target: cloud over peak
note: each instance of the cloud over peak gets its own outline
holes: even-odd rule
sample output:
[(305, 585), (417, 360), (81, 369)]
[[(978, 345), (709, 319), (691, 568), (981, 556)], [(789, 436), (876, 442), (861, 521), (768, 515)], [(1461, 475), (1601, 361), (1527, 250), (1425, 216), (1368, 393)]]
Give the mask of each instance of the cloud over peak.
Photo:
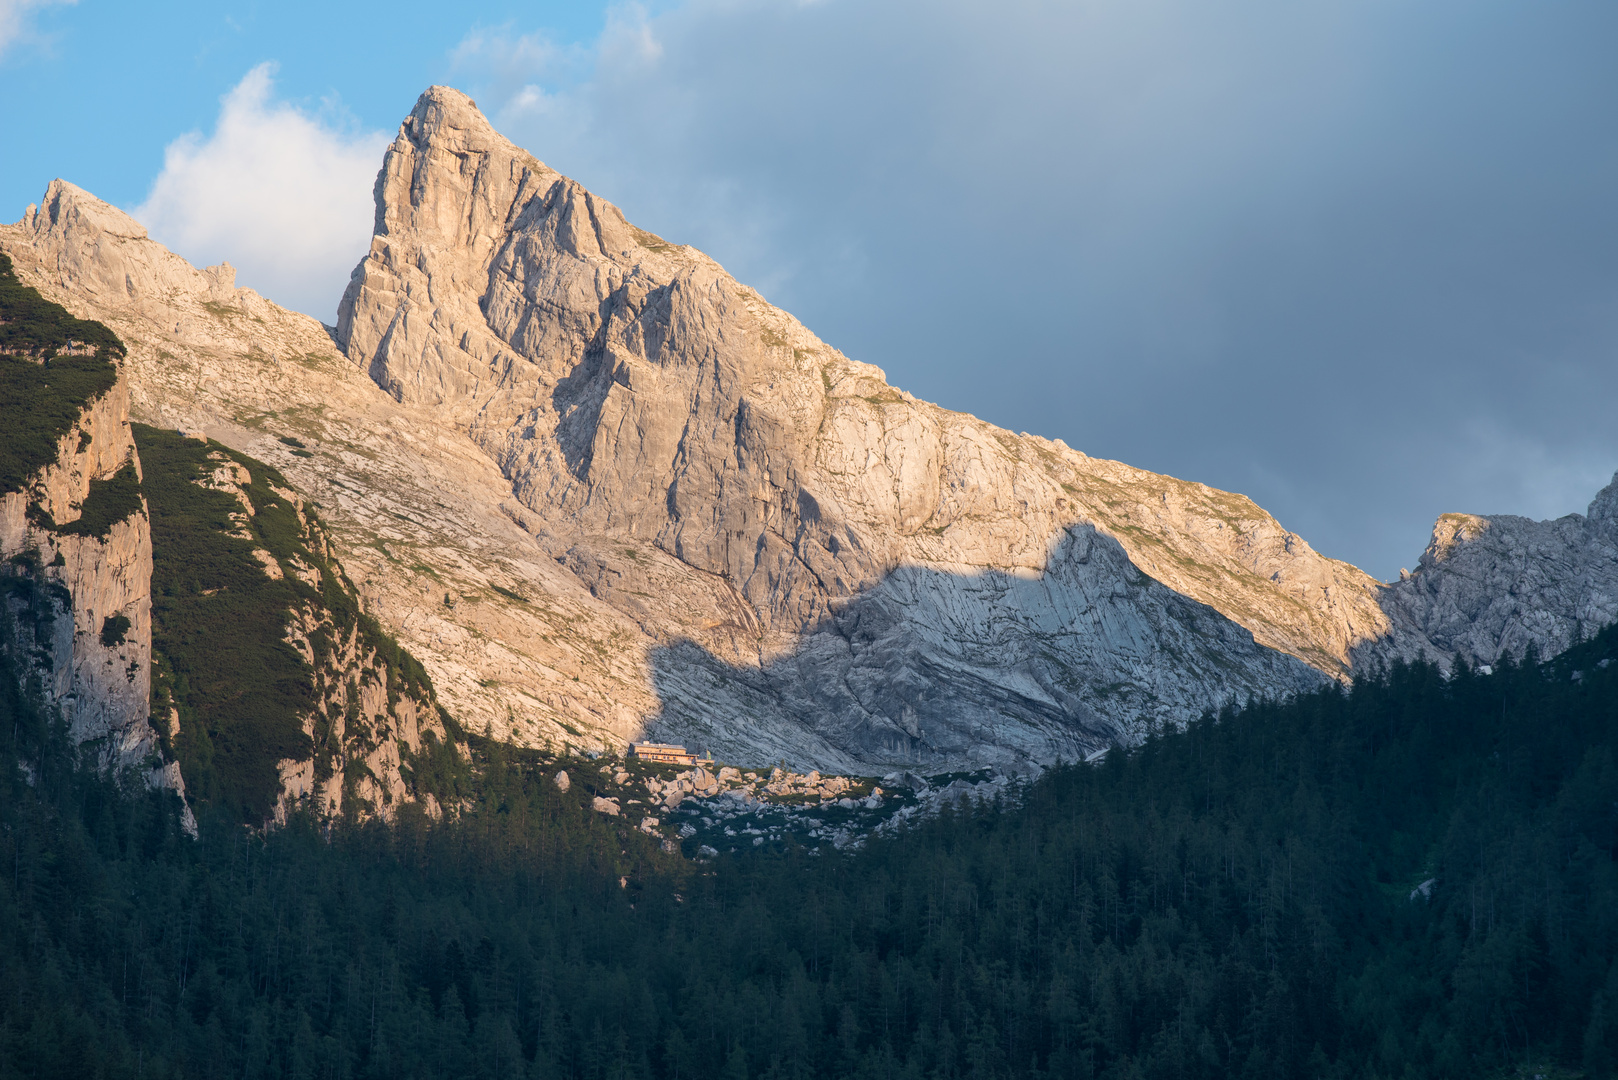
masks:
[(354, 131), (330, 105), (313, 114), (274, 97), (275, 64), (267, 62), (253, 68), (224, 98), (213, 133), (190, 132), (168, 144), (163, 168), (143, 203), (131, 211), (155, 238), (199, 266), (229, 260), (238, 268), (238, 281), (287, 306), (330, 321), (350, 270), (366, 252), (372, 220), (372, 185), (389, 136), (379, 131)]

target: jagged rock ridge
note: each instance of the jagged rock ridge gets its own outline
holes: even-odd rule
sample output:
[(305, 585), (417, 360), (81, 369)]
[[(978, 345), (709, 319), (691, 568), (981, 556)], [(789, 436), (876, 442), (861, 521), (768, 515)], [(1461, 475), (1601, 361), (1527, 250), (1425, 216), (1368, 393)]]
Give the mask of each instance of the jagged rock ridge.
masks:
[[(1385, 627), (1367, 576), (1317, 555), (1244, 499), (1090, 458), (1051, 441), (1011, 434), (895, 391), (877, 368), (849, 360), (700, 254), (633, 227), (616, 208), (502, 139), (463, 94), (436, 87), (424, 94), (387, 153), (377, 184), (377, 234), (340, 307), (337, 337), (350, 358), (403, 403), (430, 405), (452, 418), (501, 465), (535, 532), (597, 596), (635, 619), (658, 645), (653, 662), (663, 733), (730, 750), (799, 727), (798, 745), (820, 742), (863, 761), (970, 761), (977, 752), (1067, 756), (1149, 723), (1181, 720), (1223, 702), (1319, 684), (1318, 668), (1341, 673), (1352, 643)], [(710, 613), (693, 628), (685, 611)]]
[[(1285, 693), (1416, 648), (1442, 659), (1453, 652), (1432, 623), (1400, 609), (1406, 585), (1384, 587), (1349, 565), (1322, 557), (1245, 498), (1106, 461), (917, 401), (822, 342), (699, 253), (634, 228), (618, 210), (499, 137), (463, 94), (433, 87), (406, 120), (378, 178), (377, 236), (344, 297), (337, 334), (348, 361), (339, 360), (321, 326), (233, 286), (228, 266), (198, 272), (154, 243), (128, 217), (59, 181), (20, 226), (0, 228), (0, 241), (39, 288), (114, 325), (130, 344), (134, 411), (155, 423), (201, 431), (273, 463), (320, 506), (359, 589), (390, 631), (422, 659), (452, 710), (479, 729), (528, 745), (609, 746), (647, 731), (699, 744), (733, 760), (857, 771), (904, 761), (944, 767), (1072, 754), (1249, 695)], [(1558, 609), (1561, 599), (1523, 594), (1524, 612)], [(1434, 587), (1450, 566), (1415, 574)]]

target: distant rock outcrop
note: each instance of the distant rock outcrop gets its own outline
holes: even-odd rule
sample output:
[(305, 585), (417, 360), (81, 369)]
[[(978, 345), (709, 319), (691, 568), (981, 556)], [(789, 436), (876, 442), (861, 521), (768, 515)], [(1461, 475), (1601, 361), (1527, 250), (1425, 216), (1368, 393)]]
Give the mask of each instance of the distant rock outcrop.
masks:
[(1380, 601), (1390, 620), (1390, 632), (1355, 649), (1356, 666), (1361, 669), (1424, 655), (1446, 667), (1458, 659), (1473, 665), (1498, 663), (1502, 658), (1520, 659), (1531, 648), (1542, 658), (1550, 657), (1618, 620), (1618, 478), (1596, 495), (1585, 515), (1571, 514), (1548, 522), (1507, 515), (1444, 514), (1435, 522), (1432, 538), (1415, 571), (1384, 588)]

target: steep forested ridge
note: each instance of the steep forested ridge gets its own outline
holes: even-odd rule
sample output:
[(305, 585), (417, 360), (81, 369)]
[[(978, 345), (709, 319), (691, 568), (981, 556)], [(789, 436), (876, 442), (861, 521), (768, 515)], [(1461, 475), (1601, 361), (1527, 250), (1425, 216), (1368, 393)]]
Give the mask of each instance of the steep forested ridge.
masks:
[(761, 1076), (1426, 1077), (1613, 1075), (1618, 1043), (1618, 663), (1618, 632), (1609, 631), (1554, 661), (1444, 679), (1431, 667), (1397, 668), (1381, 681), (1245, 709), (1042, 778), (1019, 805), (946, 816), (852, 854), (788, 853), (691, 864), (588, 810), (585, 784), (558, 791), (552, 763), (483, 742), (460, 819), (436, 825), (408, 806), (393, 826), (298, 819), (266, 836), (204, 814), (200, 841), (184, 840), (159, 796), (122, 794), (72, 765), (25, 699), (6, 698), (0, 736), (37, 780), (6, 769), (0, 813), (0, 1076), (757, 1077)]

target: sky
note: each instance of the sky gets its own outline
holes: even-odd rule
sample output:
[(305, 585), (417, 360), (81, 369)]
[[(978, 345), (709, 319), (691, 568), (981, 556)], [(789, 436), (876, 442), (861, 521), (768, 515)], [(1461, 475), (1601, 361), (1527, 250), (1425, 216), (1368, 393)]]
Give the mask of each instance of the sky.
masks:
[(852, 358), (876, 364), (916, 396), (1109, 458), (1248, 495), (1319, 550), (1388, 580), (1417, 561), (1440, 512), (1551, 516), (1580, 512), (1618, 466), (1618, 6), (1607, 0), (1000, 0), (670, 0), (661, 3), (147, 2), (0, 0), (0, 218), (13, 221), (59, 175), (132, 212), (156, 238), (199, 265), (230, 260), (241, 284), (327, 321), (370, 236), (371, 186), (385, 146), (423, 88), (441, 82), (468, 91), (505, 135), (622, 208), (639, 227), (702, 249)]

